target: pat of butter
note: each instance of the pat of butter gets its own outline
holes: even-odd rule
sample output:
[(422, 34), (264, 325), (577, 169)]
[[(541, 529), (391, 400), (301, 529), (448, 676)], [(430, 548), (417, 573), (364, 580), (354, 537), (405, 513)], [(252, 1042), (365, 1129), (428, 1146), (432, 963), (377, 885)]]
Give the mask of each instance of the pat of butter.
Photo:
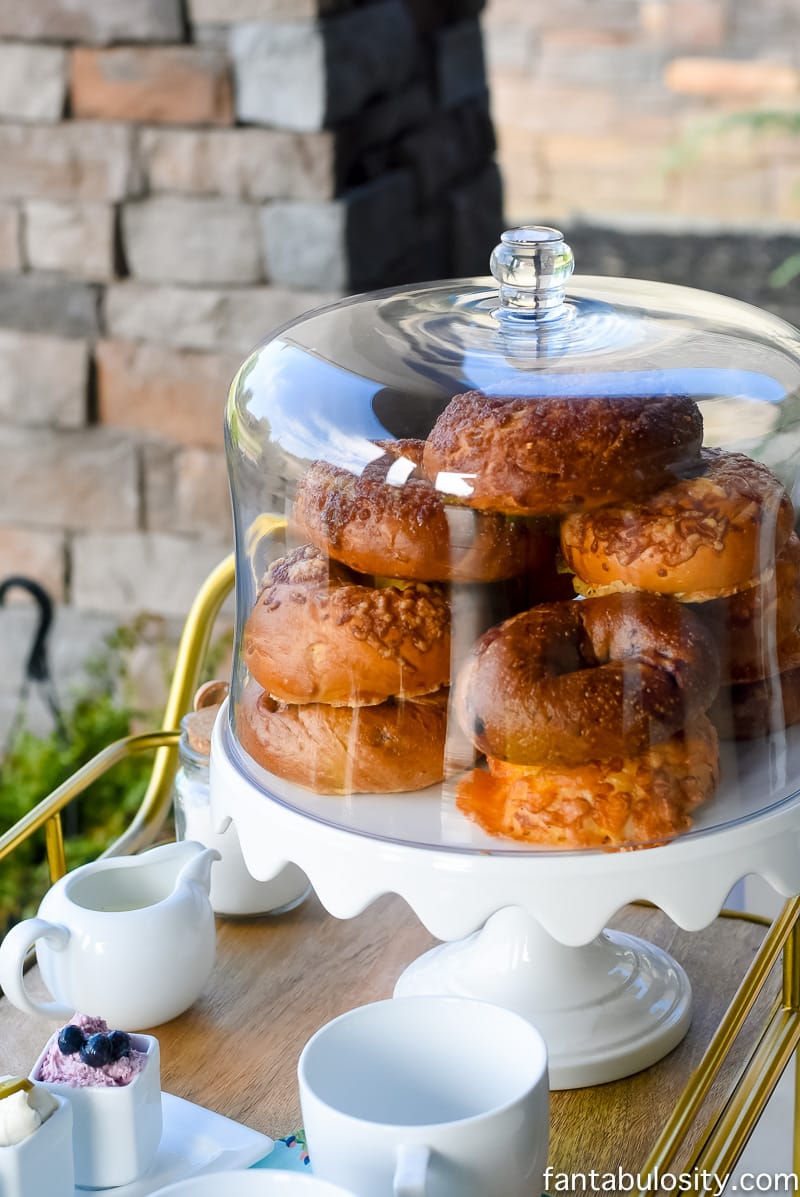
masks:
[(28, 1091), (33, 1091), (33, 1085), (31, 1081), (23, 1077), (10, 1077), (0, 1082), (0, 1100), (4, 1099), (21, 1090)]

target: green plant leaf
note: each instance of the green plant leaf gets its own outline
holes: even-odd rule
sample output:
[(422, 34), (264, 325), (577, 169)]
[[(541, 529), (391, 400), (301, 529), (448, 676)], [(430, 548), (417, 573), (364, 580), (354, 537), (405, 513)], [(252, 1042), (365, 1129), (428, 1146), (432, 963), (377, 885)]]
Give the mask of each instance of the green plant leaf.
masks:
[[(141, 714), (116, 698), (125, 679), (124, 658), (118, 650), (125, 637), (115, 641), (110, 637), (101, 653), (86, 665), (86, 683), (64, 711), (64, 735), (55, 729), (46, 736), (36, 735), (23, 726), (15, 732), (0, 765), (0, 830), (6, 830), (100, 750), (130, 732), (133, 721)], [(124, 830), (142, 799), (151, 767), (150, 759), (136, 757), (124, 761), (95, 782), (77, 802), (77, 831), (64, 840), (67, 863), (69, 869), (97, 856), (107, 844)], [(44, 848), (44, 838), (41, 834), (24, 842), (0, 867), (0, 933), (15, 920), (33, 913), (49, 884)]]

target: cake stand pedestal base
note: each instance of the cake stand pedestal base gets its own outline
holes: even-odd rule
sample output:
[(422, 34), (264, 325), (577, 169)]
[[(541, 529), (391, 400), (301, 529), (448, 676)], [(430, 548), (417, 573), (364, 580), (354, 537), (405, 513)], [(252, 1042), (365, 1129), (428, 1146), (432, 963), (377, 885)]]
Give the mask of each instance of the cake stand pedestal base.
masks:
[(244, 757), (231, 731), (225, 702), (213, 729), (211, 759), (211, 807), (215, 830), (222, 831), (228, 818), (235, 822), (247, 869), (257, 881), (271, 880), (290, 860), (305, 872), (325, 908), (337, 918), (354, 918), (386, 892), (401, 895), (430, 933), (445, 944), (422, 957), (400, 978), (397, 993), (463, 993), (490, 1000), (523, 1013), (540, 1028), (549, 1044), (553, 1088), (575, 1088), (620, 1079), (656, 1062), (680, 1042), (690, 1022), (691, 989), (684, 973), (666, 953), (647, 942), (603, 929), (616, 912), (635, 899), (651, 901), (683, 930), (701, 930), (715, 919), (733, 885), (744, 876), (758, 874), (784, 896), (800, 894), (800, 727), (766, 741), (728, 748), (723, 759), (723, 782), (715, 799), (699, 812), (694, 830), (660, 846), (629, 852), (535, 850), (501, 841), (484, 843), (478, 830), (457, 812), (441, 786), (410, 795), (373, 794), (341, 802), (269, 775)]
[(394, 996), (438, 993), (466, 995), (497, 1003), (521, 1013), (538, 1027), (548, 1045), (551, 1089), (579, 1088), (626, 1077), (656, 1062), (676, 1046), (687, 1032), (691, 1014), (691, 986), (683, 969), (663, 950), (638, 938), (608, 929), (584, 946), (565, 946), (548, 935), (534, 918), (520, 907), (505, 907), (490, 917), (483, 928), (467, 938), (435, 947), (408, 966), (397, 982)]

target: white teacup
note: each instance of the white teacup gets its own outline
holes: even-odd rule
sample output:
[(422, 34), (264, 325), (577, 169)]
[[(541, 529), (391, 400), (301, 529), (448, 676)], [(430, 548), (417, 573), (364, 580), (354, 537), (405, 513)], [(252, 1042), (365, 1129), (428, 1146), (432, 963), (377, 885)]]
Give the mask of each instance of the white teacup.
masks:
[(548, 1153), (549, 1099), (546, 1047), (540, 1033), (520, 1015), (491, 1004), (467, 998), (443, 996), (409, 996), (379, 1002), (352, 1010), (320, 1028), (301, 1051), (298, 1072), (305, 1133), (314, 1174), (351, 1190), (358, 1197), (529, 1197), (540, 1193)]

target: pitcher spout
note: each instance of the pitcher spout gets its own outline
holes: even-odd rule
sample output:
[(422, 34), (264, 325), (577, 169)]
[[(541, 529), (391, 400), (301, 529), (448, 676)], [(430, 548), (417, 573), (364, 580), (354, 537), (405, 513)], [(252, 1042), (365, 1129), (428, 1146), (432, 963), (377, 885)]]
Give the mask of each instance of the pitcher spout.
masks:
[(177, 875), (175, 891), (187, 885), (197, 885), (208, 895), (210, 888), (210, 873), (212, 864), (221, 859), (221, 855), (216, 849), (204, 847), (200, 844), (193, 841), (184, 841), (184, 846), (192, 846), (197, 850), (184, 864)]

